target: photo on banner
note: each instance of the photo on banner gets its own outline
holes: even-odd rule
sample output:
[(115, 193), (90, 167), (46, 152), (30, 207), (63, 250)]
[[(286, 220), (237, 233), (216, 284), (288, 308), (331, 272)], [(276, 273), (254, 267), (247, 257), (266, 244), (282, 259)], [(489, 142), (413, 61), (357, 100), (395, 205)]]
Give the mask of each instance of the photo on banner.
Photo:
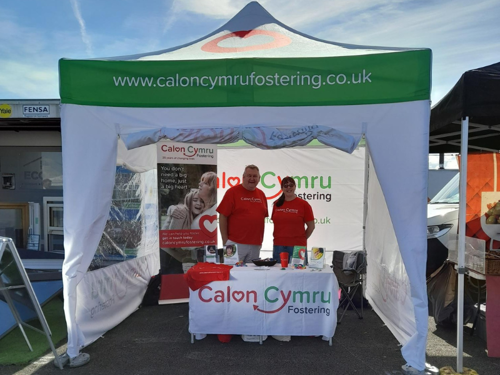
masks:
[(199, 257), (198, 250), (203, 250), (206, 245), (217, 245), (217, 217), (216, 213), (217, 201), (217, 145), (189, 144), (167, 141), (162, 141), (157, 144), (158, 180), (158, 193), (159, 219), (160, 229), (159, 233), (161, 274), (183, 274), (187, 268), (197, 262)]

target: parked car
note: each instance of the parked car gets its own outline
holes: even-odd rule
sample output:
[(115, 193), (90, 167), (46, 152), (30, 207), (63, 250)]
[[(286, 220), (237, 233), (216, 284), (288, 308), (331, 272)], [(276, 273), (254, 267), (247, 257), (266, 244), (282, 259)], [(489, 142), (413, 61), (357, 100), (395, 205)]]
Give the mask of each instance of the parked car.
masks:
[(448, 239), (455, 238), (458, 231), (459, 190), (459, 173), (457, 173), (435, 196), (428, 204), (427, 223), (427, 232), (428, 256), (426, 270), (427, 277), (439, 268), (448, 257)]

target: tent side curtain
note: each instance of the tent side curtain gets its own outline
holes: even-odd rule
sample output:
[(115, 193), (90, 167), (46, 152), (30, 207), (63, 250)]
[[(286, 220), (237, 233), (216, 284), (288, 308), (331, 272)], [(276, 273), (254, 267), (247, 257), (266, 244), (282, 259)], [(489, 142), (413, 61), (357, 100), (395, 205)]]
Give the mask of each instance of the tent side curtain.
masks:
[(281, 129), (269, 127), (237, 127), (202, 129), (177, 129), (163, 128), (155, 130), (148, 130), (136, 132), (132, 134), (122, 134), (121, 138), (128, 150), (156, 143), (162, 139), (166, 138), (177, 142), (215, 144), (222, 144), (233, 143), (242, 140), (255, 147), (263, 149), (274, 149), (301, 146), (305, 146), (315, 139), (327, 146), (333, 147), (351, 154), (356, 148), (361, 138), (361, 134), (354, 136), (328, 127), (313, 125), (297, 128), (287, 129)]

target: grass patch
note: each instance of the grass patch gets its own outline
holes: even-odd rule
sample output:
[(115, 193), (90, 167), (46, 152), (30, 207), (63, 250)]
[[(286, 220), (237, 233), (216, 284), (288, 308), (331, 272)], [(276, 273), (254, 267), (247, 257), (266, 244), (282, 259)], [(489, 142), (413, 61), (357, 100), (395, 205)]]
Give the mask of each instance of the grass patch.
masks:
[[(45, 335), (27, 327), (23, 327), (34, 351), (30, 351), (25, 341), (20, 329), (16, 326), (13, 330), (0, 340), (0, 365), (19, 365), (26, 364), (33, 360), (38, 358), (51, 349)], [(55, 297), (42, 308), (49, 327), (52, 333), (52, 341), (55, 347), (58, 342), (64, 339), (67, 335), (67, 329), (64, 316), (63, 303), (60, 298)], [(37, 318), (27, 323), (43, 331), (43, 330)]]

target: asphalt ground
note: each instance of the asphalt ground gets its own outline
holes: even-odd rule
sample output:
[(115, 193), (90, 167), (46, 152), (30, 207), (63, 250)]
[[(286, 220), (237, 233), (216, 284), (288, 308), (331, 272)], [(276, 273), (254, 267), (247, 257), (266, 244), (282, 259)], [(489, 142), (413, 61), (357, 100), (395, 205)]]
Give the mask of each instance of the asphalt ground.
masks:
[[(209, 335), (204, 339), (191, 344), (188, 329), (188, 304), (142, 307), (119, 325), (82, 351), (91, 355), (91, 361), (83, 367), (58, 369), (53, 366), (53, 355), (49, 353), (27, 366), (0, 366), (0, 374), (39, 375), (69, 372), (74, 375), (83, 374), (184, 374), (188, 375), (217, 374), (245, 375), (250, 374), (285, 374), (289, 375), (304, 374), (364, 374), (402, 375), (401, 366), (405, 363), (400, 352), (401, 346), (376, 314), (370, 309), (365, 309), (363, 320), (359, 320), (353, 311), (348, 311), (337, 329), (331, 346), (319, 337), (292, 337), (291, 342), (282, 342), (269, 337), (263, 344), (244, 342), (240, 336), (233, 336), (229, 343), (220, 343), (216, 335)], [(427, 361), (437, 367), (452, 366), (456, 371), (456, 328), (437, 328), (430, 317), (427, 350)], [(500, 358), (488, 358), (486, 348), (486, 342), (476, 335), (470, 335), (471, 325), (464, 328), (464, 366), (476, 370), (479, 375), (500, 375)], [(55, 346), (60, 353), (65, 352), (65, 342)]]

